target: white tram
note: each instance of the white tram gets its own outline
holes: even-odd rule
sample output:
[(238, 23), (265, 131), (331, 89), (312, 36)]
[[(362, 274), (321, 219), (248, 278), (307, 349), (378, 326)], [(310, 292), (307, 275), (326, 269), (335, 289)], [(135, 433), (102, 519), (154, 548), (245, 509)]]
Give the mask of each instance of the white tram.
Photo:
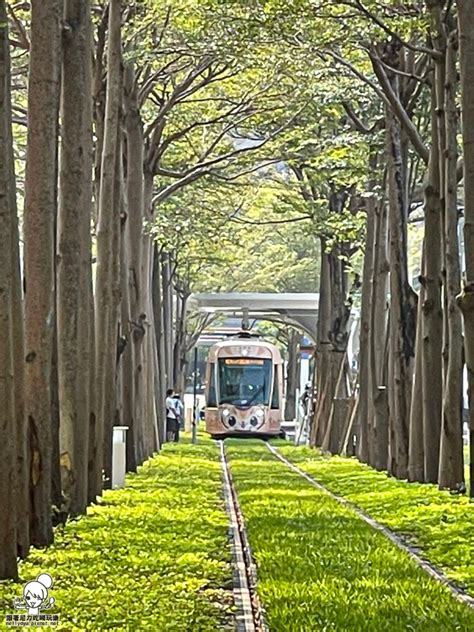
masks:
[(206, 430), (213, 436), (279, 436), (282, 417), (283, 371), (281, 354), (275, 345), (259, 339), (246, 332), (242, 332), (235, 338), (220, 342), (210, 348), (207, 364), (206, 379), (206, 405), (205, 412)]

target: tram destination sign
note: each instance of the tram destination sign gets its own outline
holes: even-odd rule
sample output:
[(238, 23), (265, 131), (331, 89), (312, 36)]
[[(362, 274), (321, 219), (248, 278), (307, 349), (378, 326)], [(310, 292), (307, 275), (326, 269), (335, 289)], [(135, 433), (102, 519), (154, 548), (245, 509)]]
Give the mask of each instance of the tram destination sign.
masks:
[(246, 365), (264, 365), (264, 360), (260, 359), (252, 358), (225, 358), (225, 365), (237, 365), (241, 366)]

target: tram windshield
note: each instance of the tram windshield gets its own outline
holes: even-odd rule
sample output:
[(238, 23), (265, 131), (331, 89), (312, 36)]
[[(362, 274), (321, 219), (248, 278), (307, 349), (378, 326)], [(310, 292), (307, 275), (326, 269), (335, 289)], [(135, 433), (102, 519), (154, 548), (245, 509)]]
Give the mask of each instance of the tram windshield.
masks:
[(272, 371), (272, 361), (268, 359), (242, 358), (219, 358), (219, 403), (227, 403), (236, 406), (248, 407), (254, 405), (269, 405)]

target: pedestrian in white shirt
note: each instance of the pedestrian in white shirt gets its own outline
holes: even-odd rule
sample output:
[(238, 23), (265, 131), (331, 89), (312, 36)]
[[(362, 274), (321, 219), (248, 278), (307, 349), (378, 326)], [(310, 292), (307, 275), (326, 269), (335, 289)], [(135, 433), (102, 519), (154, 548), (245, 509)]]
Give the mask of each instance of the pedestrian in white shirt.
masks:
[(173, 389), (168, 389), (166, 393), (166, 431), (167, 441), (176, 441), (176, 438), (179, 428), (175, 404), (175, 400), (173, 398)]
[(176, 415), (177, 419), (177, 435), (174, 440), (177, 442), (179, 441), (179, 430), (184, 427), (184, 405), (181, 399), (179, 394), (174, 394), (173, 398), (174, 402)]

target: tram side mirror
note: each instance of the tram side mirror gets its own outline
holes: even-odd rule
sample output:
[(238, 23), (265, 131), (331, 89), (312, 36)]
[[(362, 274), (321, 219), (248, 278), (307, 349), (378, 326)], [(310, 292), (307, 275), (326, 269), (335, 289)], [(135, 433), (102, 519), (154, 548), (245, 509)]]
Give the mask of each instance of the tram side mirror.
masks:
[(199, 418), (202, 420), (206, 419), (205, 418), (205, 412), (204, 410), (200, 410), (199, 414)]

